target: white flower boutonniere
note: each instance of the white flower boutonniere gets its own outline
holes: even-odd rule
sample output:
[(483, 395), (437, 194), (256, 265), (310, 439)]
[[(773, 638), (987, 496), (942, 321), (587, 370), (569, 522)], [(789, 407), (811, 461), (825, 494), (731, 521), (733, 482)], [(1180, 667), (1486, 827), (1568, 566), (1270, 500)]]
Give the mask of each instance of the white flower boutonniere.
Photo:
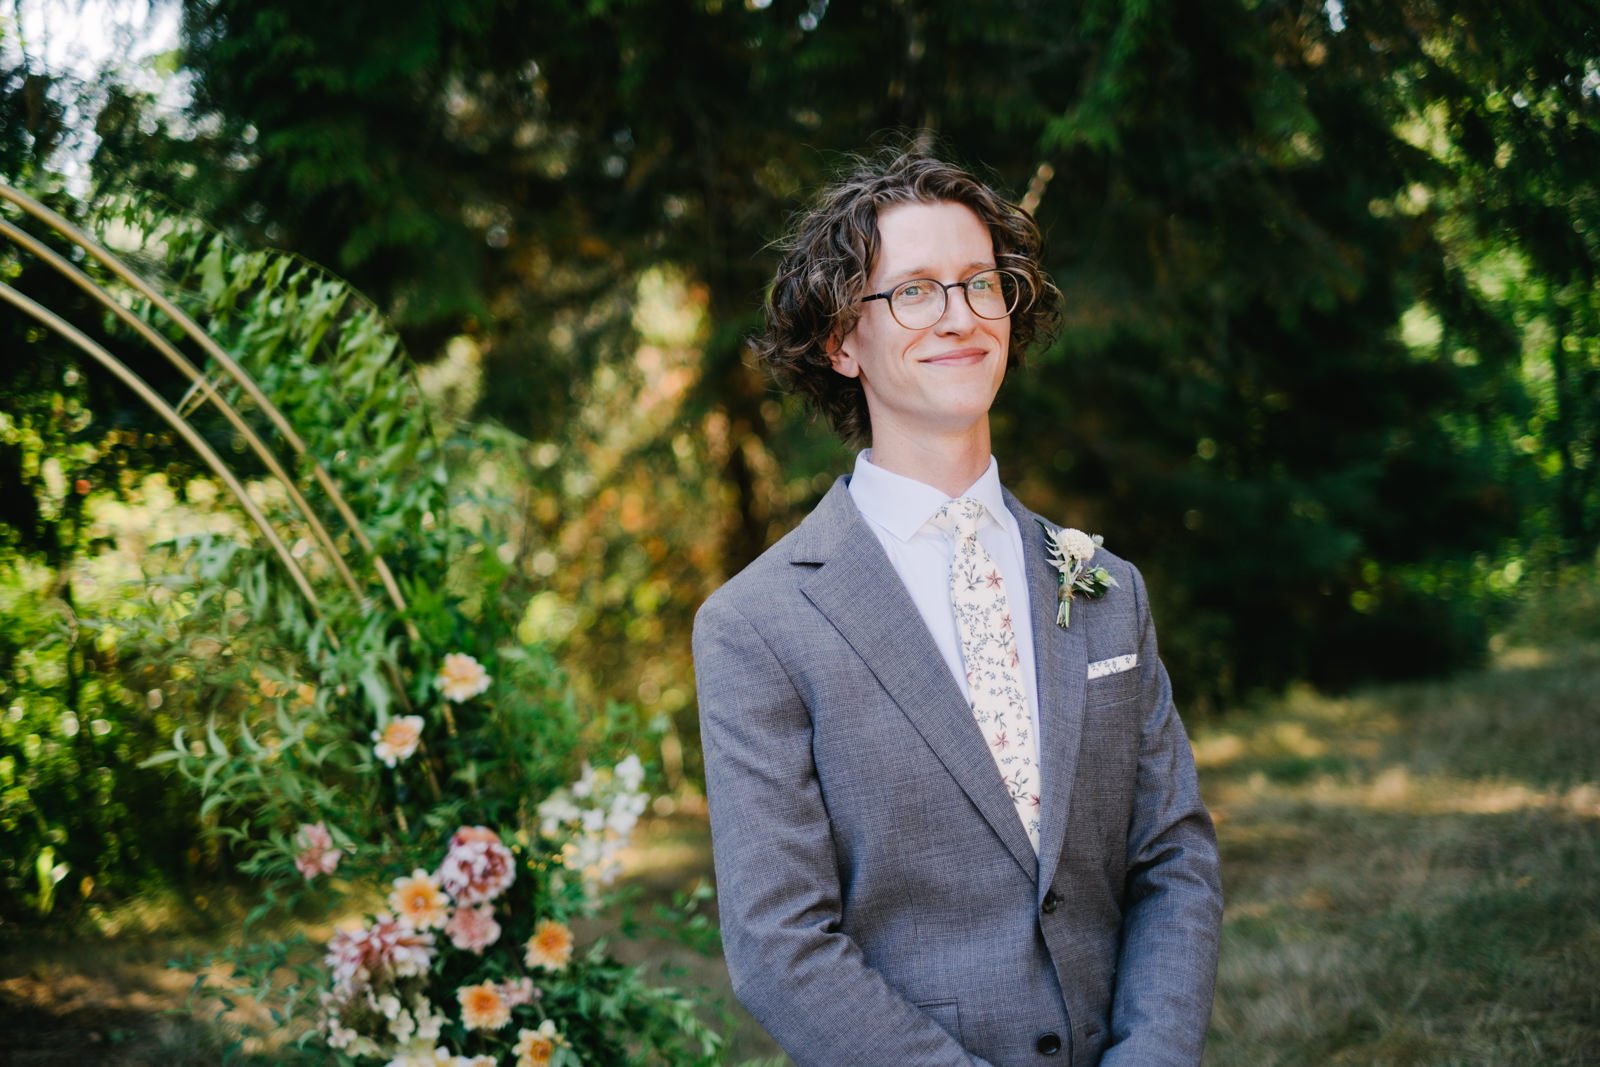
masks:
[(1089, 562), (1103, 541), (1102, 535), (1090, 535), (1073, 528), (1052, 529), (1042, 521), (1038, 521), (1050, 551), (1050, 561), (1059, 573), (1057, 625), (1063, 628), (1069, 627), (1071, 603), (1076, 593), (1082, 593), (1090, 599), (1100, 599), (1110, 588), (1118, 585), (1116, 579), (1103, 567), (1088, 567)]

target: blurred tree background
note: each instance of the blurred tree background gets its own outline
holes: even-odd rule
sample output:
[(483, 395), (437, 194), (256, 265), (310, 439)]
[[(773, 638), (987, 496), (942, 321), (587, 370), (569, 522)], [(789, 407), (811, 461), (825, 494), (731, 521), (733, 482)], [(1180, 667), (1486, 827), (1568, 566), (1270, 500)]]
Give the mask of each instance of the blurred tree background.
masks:
[[(795, 523), (851, 461), (845, 450), (751, 365), (745, 350), (784, 221), (849, 153), (908, 136), (976, 169), (1024, 203), (1046, 232), (1048, 266), (1067, 298), (1063, 330), (1003, 389), (994, 428), (1003, 477), (1039, 512), (1103, 534), (1147, 572), (1181, 706), (1207, 716), (1302, 679), (1326, 687), (1451, 670), (1481, 657), (1490, 627), (1519, 589), (1592, 562), (1600, 542), (1600, 2), (1389, 0), (1022, 0), (990, 6), (932, 0), (736, 0), (331, 5), (300, 0), (184, 0), (180, 49), (157, 62), (181, 100), (111, 75), (84, 86), (42, 66), (13, 24), (0, 83), (0, 168), (6, 181), (62, 190), (59, 160), (80, 158), (88, 199), (128, 196), (180, 205), (249, 247), (280, 246), (329, 267), (374, 299), (398, 327), (442, 421), (501, 423), (521, 496), (514, 567), (537, 584), (522, 635), (556, 655), (588, 697), (632, 702), (665, 728), (659, 756), (671, 785), (692, 790), (699, 774), (688, 626), (701, 599)], [(60, 600), (70, 558), (100, 550), (75, 517), (87, 498), (136, 492), (106, 466), (192, 478), (191, 461), (117, 385), (9, 310), (0, 317), (8, 357), (0, 367), (0, 532), (6, 549), (0, 694), (13, 709), (7, 751), (36, 733), (14, 709), (20, 669), (44, 654), (26, 623)], [(7, 281), (62, 311), (83, 301), (10, 250)], [(130, 752), (158, 727), (134, 706), (112, 715)], [(91, 638), (68, 635), (60, 671), (93, 673)], [(17, 748), (0, 779), (12, 791), (31, 757)]]

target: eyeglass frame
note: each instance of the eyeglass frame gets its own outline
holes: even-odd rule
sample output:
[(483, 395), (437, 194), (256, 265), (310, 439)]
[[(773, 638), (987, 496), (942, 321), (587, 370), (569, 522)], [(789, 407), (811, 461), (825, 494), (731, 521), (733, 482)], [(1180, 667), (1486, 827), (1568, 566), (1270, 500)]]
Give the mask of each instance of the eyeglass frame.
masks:
[[(963, 292), (963, 297), (973, 315), (986, 321), (997, 321), (1011, 316), (1023, 304), (1022, 296), (1025, 288), (1032, 288), (1026, 276), (1017, 271), (1003, 267), (985, 267), (956, 282), (944, 283), (932, 278), (912, 278), (896, 283), (891, 289), (861, 297), (857, 303), (864, 303), (879, 299), (884, 300), (894, 321), (904, 329), (927, 329), (938, 323), (949, 310), (948, 290), (959, 286)], [(894, 309), (893, 296), (901, 288), (918, 282), (929, 283), (942, 289), (944, 305), (939, 314), (927, 326), (917, 327), (908, 326), (900, 320)], [(992, 317), (983, 314), (973, 307), (967, 287), (979, 275), (993, 273), (1013, 279), (1017, 292), (1017, 302), (1002, 315)]]

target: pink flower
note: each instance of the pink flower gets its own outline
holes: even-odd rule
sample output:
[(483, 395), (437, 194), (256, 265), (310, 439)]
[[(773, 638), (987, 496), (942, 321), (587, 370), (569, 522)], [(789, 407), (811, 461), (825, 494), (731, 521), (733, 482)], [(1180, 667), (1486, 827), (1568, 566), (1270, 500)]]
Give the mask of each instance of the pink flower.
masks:
[(499, 987), (502, 996), (509, 1007), (513, 1008), (531, 1003), (541, 995), (541, 991), (535, 989), (531, 979), (525, 976), (516, 979), (502, 982)]
[(497, 940), (501, 933), (501, 928), (494, 918), (491, 905), (485, 903), (477, 906), (458, 906), (445, 928), (454, 946), (460, 949), (480, 954)]
[(515, 880), (515, 865), (511, 853), (501, 842), (497, 834), (485, 827), (461, 827), (451, 838), (449, 851), (439, 870), (439, 881), (458, 905), (471, 905), (490, 901), (505, 891)]
[(342, 857), (342, 850), (333, 847), (331, 835), (323, 822), (301, 825), (298, 838), (301, 849), (294, 861), (296, 867), (309, 882), (318, 875), (332, 874)]
[(413, 976), (425, 973), (431, 964), (434, 950), (434, 934), (415, 931), (389, 914), (376, 916), (371, 925), (357, 931), (340, 931), (330, 940), (325, 960), (334, 977), (335, 988), (346, 992), (387, 979)]

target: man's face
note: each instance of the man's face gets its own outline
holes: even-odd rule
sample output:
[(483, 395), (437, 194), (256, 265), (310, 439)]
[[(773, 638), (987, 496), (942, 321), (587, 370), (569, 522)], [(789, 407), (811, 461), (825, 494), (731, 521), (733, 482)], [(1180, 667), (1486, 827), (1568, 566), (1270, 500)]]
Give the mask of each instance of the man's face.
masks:
[[(929, 327), (912, 330), (898, 324), (884, 299), (865, 302), (856, 326), (838, 342), (830, 360), (836, 372), (860, 379), (865, 392), (874, 441), (890, 435), (914, 441), (968, 431), (986, 419), (1007, 367), (1011, 319), (982, 319), (973, 314), (959, 287), (948, 290), (945, 314)], [(992, 241), (987, 228), (970, 208), (954, 202), (897, 204), (882, 210), (877, 218), (880, 246), (868, 276), (866, 294), (884, 292), (909, 279), (928, 278), (946, 284), (963, 280), (978, 271), (996, 266)]]

